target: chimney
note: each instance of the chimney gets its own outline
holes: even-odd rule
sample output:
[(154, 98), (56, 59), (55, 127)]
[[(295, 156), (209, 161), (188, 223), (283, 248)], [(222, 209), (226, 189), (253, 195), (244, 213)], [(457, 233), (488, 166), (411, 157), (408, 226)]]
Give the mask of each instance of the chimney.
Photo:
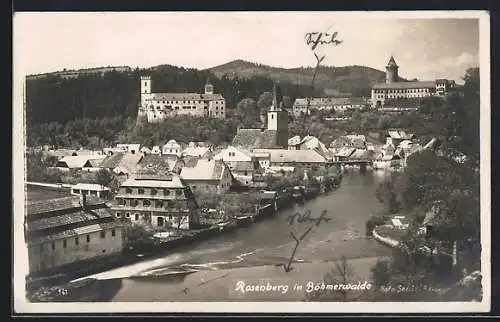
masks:
[(86, 196), (85, 194), (81, 194), (80, 197), (80, 204), (82, 208), (82, 209), (86, 209), (87, 205)]

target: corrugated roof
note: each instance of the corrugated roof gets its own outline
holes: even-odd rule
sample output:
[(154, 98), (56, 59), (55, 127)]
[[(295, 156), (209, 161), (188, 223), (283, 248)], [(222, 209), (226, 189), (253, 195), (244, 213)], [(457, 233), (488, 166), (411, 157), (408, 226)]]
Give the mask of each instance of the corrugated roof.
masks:
[(373, 86), (373, 89), (412, 89), (431, 88), (435, 88), (436, 85), (434, 81), (417, 81), (415, 82), (405, 82), (383, 83), (378, 83)]
[(256, 152), (268, 152), (270, 155), (270, 162), (277, 163), (291, 163), (295, 162), (302, 163), (322, 163), (326, 162), (326, 158), (314, 150), (297, 150), (275, 149), (257, 149)]

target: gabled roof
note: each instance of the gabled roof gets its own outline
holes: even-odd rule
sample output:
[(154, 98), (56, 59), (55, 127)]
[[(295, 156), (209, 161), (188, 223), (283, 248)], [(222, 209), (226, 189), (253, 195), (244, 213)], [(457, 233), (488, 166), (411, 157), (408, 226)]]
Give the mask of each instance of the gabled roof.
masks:
[(352, 155), (356, 149), (351, 147), (341, 147), (335, 154), (335, 156), (340, 157), (348, 157)]
[(261, 169), (260, 165), (258, 161), (242, 161), (244, 162), (239, 162), (235, 163), (231, 170), (232, 171), (252, 171), (259, 170)]
[(206, 155), (206, 154), (210, 152), (210, 148), (206, 147), (192, 146), (188, 146), (190, 147), (185, 148), (182, 152), (183, 155), (192, 156), (197, 156), (201, 157)]
[(221, 160), (217, 160), (199, 159), (195, 167), (188, 167), (184, 166), (181, 171), (180, 177), (184, 180), (220, 180), (222, 176), (224, 170), (226, 166)]
[(390, 67), (398, 67), (393, 56), (391, 56), (387, 66)]
[(123, 171), (129, 173), (133, 172), (136, 167), (143, 157), (141, 154), (134, 154), (119, 152), (107, 157), (103, 161), (100, 165), (101, 168), (114, 169), (118, 167)]
[[(57, 162), (58, 166), (62, 163), (67, 165), (69, 169), (70, 168), (83, 168), (89, 161), (90, 160), (102, 160), (107, 156), (103, 155), (86, 155), (84, 156), (66, 156), (61, 159)], [(88, 165), (92, 166), (93, 165), (89, 163)]]
[(243, 147), (249, 149), (258, 148), (263, 149), (267, 149), (278, 148), (277, 143), (277, 131), (273, 130), (251, 129), (240, 129), (234, 138), (233, 137), (232, 145), (239, 147)]
[(169, 158), (160, 155), (154, 154), (150, 154), (143, 156), (137, 165), (135, 173), (139, 174), (164, 174), (170, 172), (170, 167)]

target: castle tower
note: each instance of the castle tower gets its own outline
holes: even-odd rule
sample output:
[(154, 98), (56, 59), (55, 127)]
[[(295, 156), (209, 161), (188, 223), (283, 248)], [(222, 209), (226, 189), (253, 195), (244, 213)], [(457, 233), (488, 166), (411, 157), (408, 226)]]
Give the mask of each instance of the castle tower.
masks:
[(267, 130), (272, 131), (276, 131), (276, 145), (287, 150), (288, 146), (288, 112), (283, 109), (283, 101), (280, 87), (275, 83), (273, 90), (273, 101), (272, 105), (267, 113)]
[(213, 94), (214, 92), (214, 88), (212, 84), (211, 85), (209, 79), (207, 79), (207, 82), (205, 86), (205, 94)]
[(147, 106), (146, 99), (151, 96), (151, 84), (152, 84), (150, 76), (141, 76), (140, 79), (141, 84), (140, 87), (140, 104), (138, 114), (138, 123), (140, 118), (141, 119), (147, 118)]
[(393, 83), (398, 81), (398, 70), (399, 66), (396, 63), (393, 56), (391, 56), (387, 66), (386, 67), (386, 83), (388, 84)]
[(141, 76), (141, 94), (151, 94), (151, 77), (149, 76)]

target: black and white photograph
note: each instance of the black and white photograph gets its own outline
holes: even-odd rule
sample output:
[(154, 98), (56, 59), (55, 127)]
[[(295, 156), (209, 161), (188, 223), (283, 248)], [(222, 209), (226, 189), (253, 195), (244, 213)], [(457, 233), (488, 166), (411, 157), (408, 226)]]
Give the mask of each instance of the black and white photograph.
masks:
[(368, 313), (455, 312), (488, 312), (491, 304), (490, 219), (490, 25), (487, 11), (424, 11), (322, 12), (306, 11), (216, 12), (15, 12), (13, 19), (13, 147), (14, 157), (13, 266), (14, 310), (19, 313), (152, 312), (352, 312)]

